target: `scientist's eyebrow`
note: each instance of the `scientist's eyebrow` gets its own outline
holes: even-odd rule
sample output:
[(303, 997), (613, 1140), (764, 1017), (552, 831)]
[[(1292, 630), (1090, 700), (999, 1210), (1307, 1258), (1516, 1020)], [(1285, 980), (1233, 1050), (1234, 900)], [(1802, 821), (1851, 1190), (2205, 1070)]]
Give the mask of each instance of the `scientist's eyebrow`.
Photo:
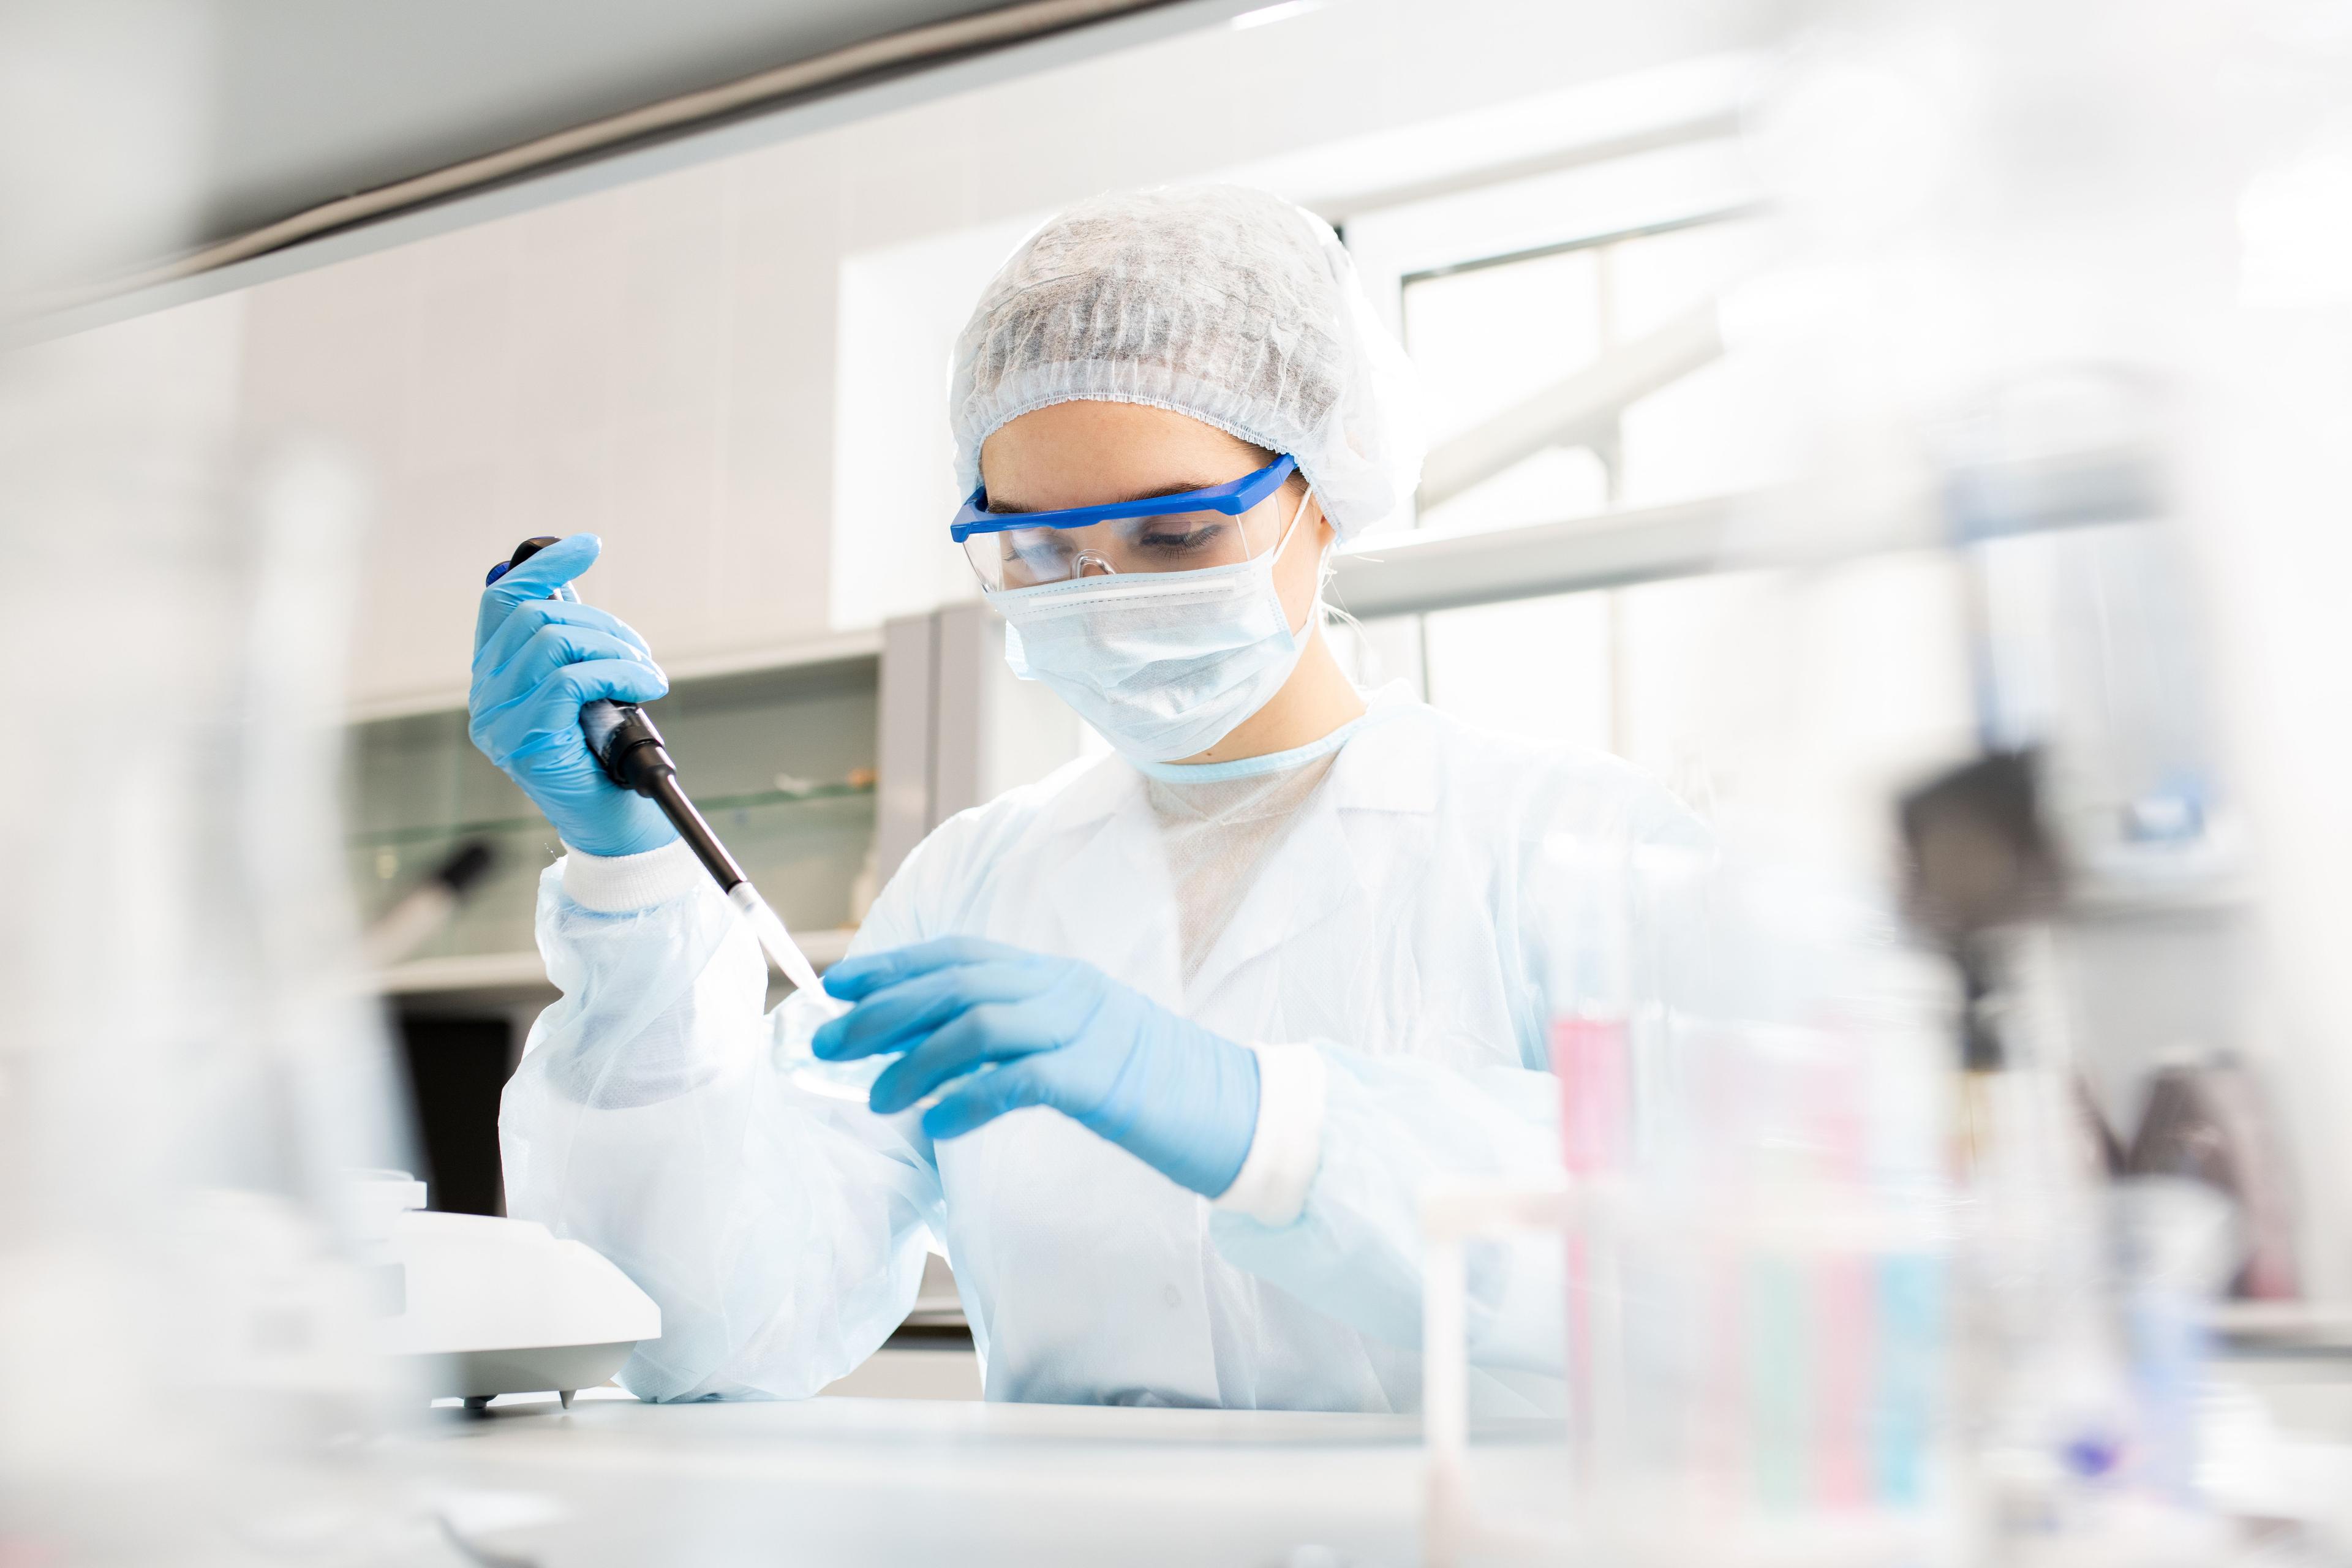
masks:
[[(1098, 505), (1159, 499), (1233, 482), (1230, 479), (1190, 479), (1122, 496), (1087, 504)], [(988, 510), (992, 515), (1014, 515), (1034, 513), (1045, 510), (1070, 510), (1066, 509), (1044, 509), (1002, 500), (992, 493), (988, 499)]]

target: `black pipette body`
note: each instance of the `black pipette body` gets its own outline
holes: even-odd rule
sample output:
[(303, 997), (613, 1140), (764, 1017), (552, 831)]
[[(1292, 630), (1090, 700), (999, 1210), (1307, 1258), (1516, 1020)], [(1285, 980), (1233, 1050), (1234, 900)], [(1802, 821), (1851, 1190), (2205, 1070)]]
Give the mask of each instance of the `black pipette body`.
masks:
[[(653, 800), (725, 892), (730, 892), (748, 879), (677, 783), (676, 766), (667, 751), (663, 737), (639, 705), (600, 699), (583, 705), (581, 725), (590, 752), (608, 777), (619, 787)], [(491, 584), (542, 549), (558, 542), (553, 536), (538, 536), (521, 542), (509, 560), (492, 569), (487, 580)]]

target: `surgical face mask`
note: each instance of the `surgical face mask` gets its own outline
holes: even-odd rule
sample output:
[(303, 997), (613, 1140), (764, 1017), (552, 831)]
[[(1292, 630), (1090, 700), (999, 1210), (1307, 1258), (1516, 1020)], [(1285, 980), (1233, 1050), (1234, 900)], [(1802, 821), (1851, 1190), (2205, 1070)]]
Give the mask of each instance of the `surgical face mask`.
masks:
[[(1271, 699), (1290, 676), (1305, 647), (1305, 631), (1291, 627), (1275, 583), (1275, 567), (1306, 510), (1303, 498), (1281, 540), (1262, 556), (1234, 564), (1189, 571), (1090, 576), (985, 595), (1007, 622), (1006, 658), (1016, 677), (1043, 681), (1125, 755), (1143, 761), (1168, 762), (1196, 754), (1223, 738)], [(1317, 609), (1310, 606), (1305, 627), (1312, 627)]]

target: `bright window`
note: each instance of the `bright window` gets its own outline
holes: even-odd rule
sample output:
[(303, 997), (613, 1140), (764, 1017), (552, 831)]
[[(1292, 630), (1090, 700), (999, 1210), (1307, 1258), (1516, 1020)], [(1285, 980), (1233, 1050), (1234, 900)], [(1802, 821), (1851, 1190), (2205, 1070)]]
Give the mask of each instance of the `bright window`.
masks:
[[(1490, 529), (1562, 521), (1757, 487), (1780, 476), (1789, 455), (1768, 389), (1736, 359), (1725, 357), (1714, 318), (1717, 299), (1761, 263), (1768, 220), (1737, 214), (1704, 215), (1638, 230), (1436, 267), (1402, 278), (1404, 342), (1423, 377), (1434, 455), (1421, 525), (1439, 529)], [(1531, 416), (1548, 424), (1532, 447), (1524, 437), (1475, 455), (1464, 483), (1464, 452), (1496, 443), (1497, 431), (1524, 430)]]
[[(1692, 148), (1668, 163), (1648, 154), (1637, 202), (1608, 165), (1482, 193), (1357, 224), (1369, 275), (1384, 279), (1427, 399), (1432, 453), (1417, 522), (1429, 531), (1486, 531), (1608, 517), (1760, 489), (1790, 476), (1798, 465), (1788, 400), (1722, 336), (1720, 302), (1770, 265), (1774, 226), (1717, 150)], [(1738, 569), (1375, 619), (1334, 637), (1365, 684), (1399, 679), (1443, 711), (1481, 727), (1618, 755), (1653, 775), (1719, 826), (1765, 821), (1823, 837), (1806, 848), (1864, 870), (1885, 866), (1890, 800), (1906, 784), (1975, 746), (1962, 567), (1948, 552), (1875, 554), (1811, 568)]]
[(1821, 569), (1730, 572), (1372, 621), (1335, 639), (1368, 685), (1400, 679), (1444, 712), (1486, 728), (1617, 754), (1658, 778), (1701, 814), (1727, 821), (1748, 812), (1834, 826), (1843, 841), (1813, 847), (1865, 865), (1881, 855), (1890, 798), (1904, 785), (1973, 746), (1974, 707), (1965, 661), (1965, 593), (1958, 559), (1940, 551), (1869, 556)]

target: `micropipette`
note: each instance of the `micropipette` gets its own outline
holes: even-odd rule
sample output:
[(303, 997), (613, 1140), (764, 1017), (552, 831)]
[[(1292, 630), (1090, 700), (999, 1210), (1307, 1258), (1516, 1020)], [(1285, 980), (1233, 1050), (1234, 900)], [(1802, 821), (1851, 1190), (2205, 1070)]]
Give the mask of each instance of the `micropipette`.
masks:
[[(679, 785), (675, 764), (657, 729), (638, 705), (598, 699), (583, 706), (580, 721), (590, 751), (613, 784), (654, 801), (713, 878), (728, 900), (746, 919), (770, 960), (796, 988), (814, 998), (824, 996), (817, 974), (787, 930)], [(507, 561), (493, 567), (485, 582), (492, 584), (543, 549), (559, 542), (552, 536), (527, 538)]]

